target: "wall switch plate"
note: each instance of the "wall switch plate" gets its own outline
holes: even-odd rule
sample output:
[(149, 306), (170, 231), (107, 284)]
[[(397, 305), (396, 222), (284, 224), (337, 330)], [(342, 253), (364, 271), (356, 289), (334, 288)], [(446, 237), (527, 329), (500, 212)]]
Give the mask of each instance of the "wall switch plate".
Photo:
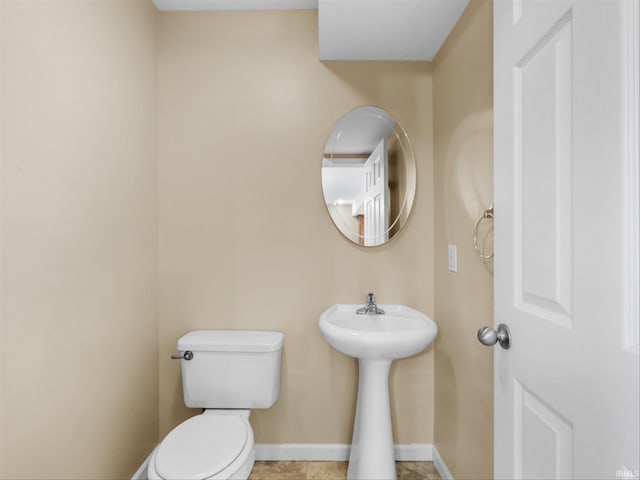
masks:
[(448, 245), (448, 271), (451, 272), (457, 272), (457, 249), (456, 245)]

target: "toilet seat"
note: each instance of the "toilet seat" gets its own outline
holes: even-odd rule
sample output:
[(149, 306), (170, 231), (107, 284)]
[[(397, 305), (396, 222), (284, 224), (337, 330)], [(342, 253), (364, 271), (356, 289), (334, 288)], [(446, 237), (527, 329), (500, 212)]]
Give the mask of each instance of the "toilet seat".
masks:
[(237, 469), (253, 458), (253, 435), (247, 420), (236, 414), (211, 415), (203, 414), (191, 418), (180, 424), (165, 437), (152, 456), (149, 467), (159, 479), (203, 480), (213, 478), (227, 478), (235, 473)]

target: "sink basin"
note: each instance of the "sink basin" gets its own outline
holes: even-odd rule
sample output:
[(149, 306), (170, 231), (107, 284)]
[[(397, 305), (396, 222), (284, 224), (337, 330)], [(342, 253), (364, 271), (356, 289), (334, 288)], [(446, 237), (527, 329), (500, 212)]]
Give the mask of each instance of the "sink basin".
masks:
[(361, 359), (398, 359), (414, 355), (422, 351), (434, 341), (438, 331), (436, 323), (423, 313), (402, 305), (380, 305), (386, 314), (356, 314), (356, 310), (363, 305), (334, 305), (321, 314), (319, 321), (319, 327), (326, 341), (334, 348), (344, 354)]
[(347, 476), (348, 480), (396, 480), (396, 471), (388, 386), (390, 368), (393, 361), (419, 353), (429, 346), (437, 336), (437, 325), (431, 318), (413, 309), (400, 305), (380, 305), (386, 314), (356, 314), (356, 310), (363, 305), (334, 305), (320, 315), (319, 327), (326, 341), (335, 349), (344, 354), (357, 358), (359, 366), (358, 394)]

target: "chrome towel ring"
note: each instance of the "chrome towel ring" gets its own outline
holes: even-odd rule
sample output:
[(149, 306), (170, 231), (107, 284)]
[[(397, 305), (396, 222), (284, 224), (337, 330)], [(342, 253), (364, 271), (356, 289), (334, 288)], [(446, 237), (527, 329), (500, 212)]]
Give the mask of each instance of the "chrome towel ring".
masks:
[(478, 230), (482, 220), (487, 219), (494, 219), (494, 206), (492, 202), (488, 209), (484, 210), (482, 214), (478, 219), (475, 224), (473, 232), (473, 243), (474, 249), (478, 255), (481, 260), (489, 260), (494, 256), (494, 252), (490, 253), (489, 255), (485, 255), (480, 249), (478, 245)]

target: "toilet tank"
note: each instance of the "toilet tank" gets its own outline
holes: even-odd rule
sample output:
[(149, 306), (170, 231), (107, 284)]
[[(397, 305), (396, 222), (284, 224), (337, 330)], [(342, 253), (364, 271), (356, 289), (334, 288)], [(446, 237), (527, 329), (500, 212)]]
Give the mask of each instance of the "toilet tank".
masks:
[(271, 407), (278, 399), (280, 388), (281, 354), (284, 336), (282, 332), (273, 331), (223, 330), (199, 330), (189, 332), (178, 340), (177, 347), (181, 353), (188, 351), (194, 353), (191, 360), (181, 359), (184, 401), (187, 407), (211, 409), (261, 409)]

